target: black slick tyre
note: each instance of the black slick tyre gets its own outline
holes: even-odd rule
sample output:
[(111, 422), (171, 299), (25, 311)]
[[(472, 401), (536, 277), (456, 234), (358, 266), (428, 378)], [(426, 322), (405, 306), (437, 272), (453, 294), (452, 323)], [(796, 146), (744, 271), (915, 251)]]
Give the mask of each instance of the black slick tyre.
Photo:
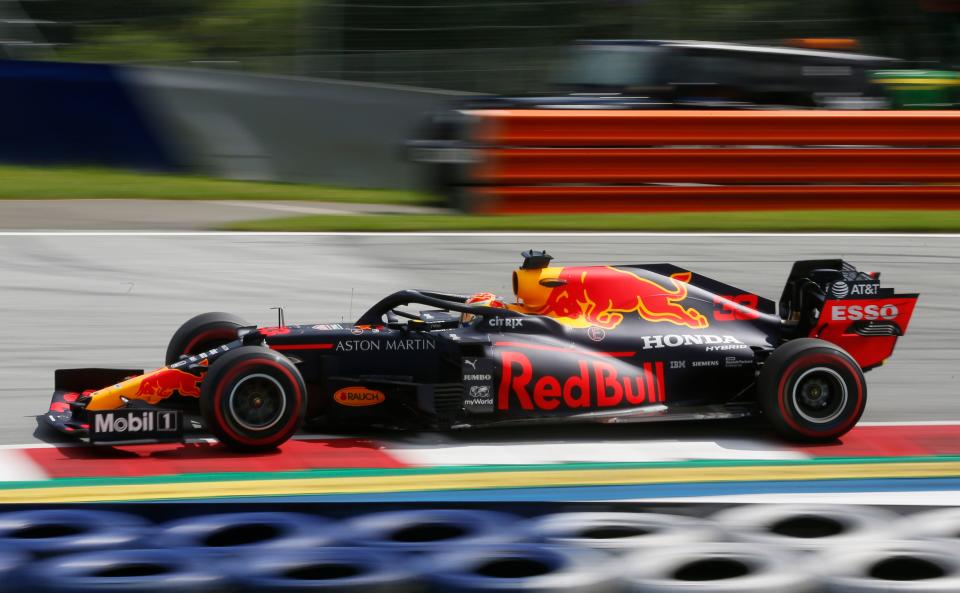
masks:
[(757, 384), (757, 397), (764, 415), (778, 433), (789, 440), (808, 442), (827, 442), (835, 440), (853, 428), (864, 411), (867, 395), (866, 386), (862, 371), (854, 359), (841, 348), (829, 342), (811, 338), (803, 338), (790, 341), (776, 349), (763, 366)]
[(428, 585), (427, 590), (437, 593), (487, 593), (491, 592), (556, 593), (619, 593), (627, 590), (611, 556), (589, 548), (566, 547), (523, 543), (453, 547), (416, 562)]
[(825, 593), (955, 593), (960, 590), (960, 559), (955, 548), (933, 541), (907, 541), (887, 540), (851, 548), (833, 548), (816, 555), (811, 560), (811, 564), (820, 574), (821, 590)]
[(190, 319), (180, 326), (171, 339), (166, 350), (165, 363), (168, 366), (178, 361), (182, 355), (195, 355), (225, 344), (237, 339), (237, 329), (249, 325), (246, 321), (236, 315), (220, 312), (211, 312), (198, 315)]
[(203, 382), (200, 400), (200, 410), (207, 427), (221, 442), (233, 449), (244, 451), (261, 451), (275, 448), (290, 438), (302, 424), (306, 406), (306, 387), (298, 370), (286, 357), (260, 346), (245, 346), (224, 354), (213, 363)]
[(796, 558), (774, 547), (740, 543), (690, 543), (680, 546), (670, 546), (657, 550), (644, 550), (624, 558), (621, 565), (626, 567), (627, 591), (649, 593), (809, 593), (818, 591), (815, 577), (809, 574), (809, 569)]
[(216, 567), (184, 551), (149, 549), (115, 549), (66, 555), (45, 560), (27, 566), (10, 590), (51, 593), (182, 593), (219, 593), (227, 590), (229, 583)]

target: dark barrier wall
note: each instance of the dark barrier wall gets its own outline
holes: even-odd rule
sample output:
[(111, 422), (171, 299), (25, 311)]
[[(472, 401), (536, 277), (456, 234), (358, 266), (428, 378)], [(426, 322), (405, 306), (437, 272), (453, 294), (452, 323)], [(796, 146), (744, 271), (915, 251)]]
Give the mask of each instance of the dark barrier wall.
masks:
[(7, 60), (0, 60), (0, 161), (27, 164), (87, 164), (157, 170), (172, 170), (180, 168), (178, 159), (170, 152), (136, 103), (113, 67), (103, 65)]
[(404, 158), (402, 147), (424, 121), (425, 115), (467, 94), (395, 86), (187, 69), (125, 68), (123, 77), (152, 120), (185, 160), (205, 174), (230, 178), (320, 183), (340, 186), (416, 188), (419, 172)]
[(146, 68), (88, 64), (0, 60), (0, 162), (31, 164), (85, 164), (155, 170), (178, 170), (225, 178), (317, 183), (342, 186), (412, 188), (418, 186), (418, 171), (405, 159), (401, 148), (423, 122), (425, 114), (467, 94), (395, 86), (188, 69)]

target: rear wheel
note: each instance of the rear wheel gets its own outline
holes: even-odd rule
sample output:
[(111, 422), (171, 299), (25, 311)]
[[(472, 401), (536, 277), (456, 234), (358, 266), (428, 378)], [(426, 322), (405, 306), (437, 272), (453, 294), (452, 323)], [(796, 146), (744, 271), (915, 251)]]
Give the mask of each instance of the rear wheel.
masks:
[(194, 355), (217, 347), (237, 339), (237, 329), (249, 325), (246, 321), (236, 315), (220, 312), (212, 312), (195, 316), (186, 322), (175, 332), (168, 345), (165, 358), (165, 364), (169, 366), (179, 360), (182, 355)]
[(213, 363), (203, 383), (200, 401), (201, 413), (208, 428), (221, 442), (234, 449), (249, 451), (267, 450), (275, 448), (290, 438), (302, 424), (305, 409), (306, 387), (298, 370), (287, 358), (263, 347), (248, 346), (226, 353)]
[(849, 431), (862, 415), (866, 402), (866, 385), (860, 367), (844, 350), (831, 343), (818, 339), (804, 338), (791, 341), (776, 349), (763, 366), (758, 382), (758, 399), (764, 414), (778, 433), (791, 440), (821, 442), (834, 440)]

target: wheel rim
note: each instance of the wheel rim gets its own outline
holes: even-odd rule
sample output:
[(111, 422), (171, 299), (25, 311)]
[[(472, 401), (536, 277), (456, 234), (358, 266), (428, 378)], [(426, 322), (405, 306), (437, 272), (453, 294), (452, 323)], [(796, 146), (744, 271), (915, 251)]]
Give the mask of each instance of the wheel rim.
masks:
[(832, 422), (842, 415), (848, 400), (848, 391), (846, 383), (838, 372), (828, 367), (814, 367), (803, 372), (795, 381), (792, 392), (793, 406), (800, 417), (809, 422), (819, 424)]
[(286, 402), (285, 391), (280, 383), (274, 377), (264, 374), (253, 374), (241, 378), (232, 389), (228, 399), (228, 406), (232, 417), (237, 424), (245, 429), (252, 431), (262, 431), (271, 428), (281, 420), (286, 410)]

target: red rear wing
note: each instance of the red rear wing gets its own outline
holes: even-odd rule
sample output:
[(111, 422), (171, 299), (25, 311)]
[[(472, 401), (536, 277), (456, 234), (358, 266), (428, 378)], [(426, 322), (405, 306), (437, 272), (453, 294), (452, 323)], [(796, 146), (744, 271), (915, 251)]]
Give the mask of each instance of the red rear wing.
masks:
[(811, 331), (810, 336), (830, 341), (846, 350), (865, 371), (883, 363), (892, 353), (898, 337), (905, 333), (913, 313), (919, 294), (907, 294), (867, 298), (828, 299), (824, 305), (818, 321)]

